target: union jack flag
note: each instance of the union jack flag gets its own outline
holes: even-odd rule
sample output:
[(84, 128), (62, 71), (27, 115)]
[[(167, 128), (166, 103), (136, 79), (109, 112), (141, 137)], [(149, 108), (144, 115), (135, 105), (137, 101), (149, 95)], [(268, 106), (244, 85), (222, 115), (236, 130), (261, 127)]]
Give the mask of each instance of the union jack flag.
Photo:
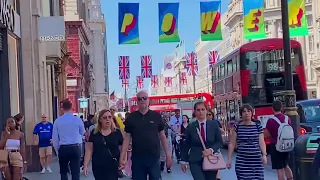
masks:
[(157, 75), (153, 75), (151, 79), (151, 85), (153, 88), (157, 88), (158, 86), (158, 76)]
[(152, 59), (151, 55), (146, 55), (148, 56), (141, 56), (141, 74), (142, 78), (151, 78), (152, 76)]
[(182, 72), (181, 74), (180, 81), (181, 85), (186, 85), (187, 83), (187, 81), (186, 72)]
[(129, 62), (129, 56), (120, 56), (118, 57), (119, 65), (119, 79), (130, 79), (130, 75)]
[(165, 86), (168, 87), (172, 87), (172, 77), (165, 77)]
[(212, 69), (214, 64), (219, 61), (220, 57), (218, 51), (210, 51), (208, 54), (209, 65), (209, 69), (212, 74), (212, 70), (214, 69)]
[(197, 54), (193, 52), (189, 53), (187, 53), (186, 58), (186, 66), (188, 75), (196, 75), (194, 76), (198, 75), (198, 69), (197, 58)]
[(138, 89), (142, 89), (144, 86), (143, 78), (141, 76), (137, 76), (136, 81), (137, 79), (137, 85)]
[(127, 79), (122, 79), (122, 87), (127, 90), (128, 90), (129, 86), (129, 80)]

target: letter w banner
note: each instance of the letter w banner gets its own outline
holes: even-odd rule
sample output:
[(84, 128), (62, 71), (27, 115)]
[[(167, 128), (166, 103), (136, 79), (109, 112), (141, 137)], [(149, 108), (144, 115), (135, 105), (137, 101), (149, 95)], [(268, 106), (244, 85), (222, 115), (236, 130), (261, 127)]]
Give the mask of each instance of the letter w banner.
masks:
[(178, 31), (178, 21), (179, 7), (179, 3), (160, 3), (158, 4), (159, 16), (159, 43), (176, 42), (180, 42), (180, 39)]
[(119, 2), (118, 7), (119, 12), (118, 17), (119, 25), (118, 23), (119, 40), (119, 44), (140, 44), (138, 21), (139, 23), (139, 3), (120, 3)]
[(201, 26), (201, 40), (203, 41), (222, 40), (222, 36), (221, 19), (221, 1), (213, 1), (209, 2), (200, 2), (200, 6)]
[(265, 26), (264, 17), (264, 0), (243, 0), (244, 18), (244, 38), (248, 40), (266, 38)]
[(308, 26), (307, 24), (306, 15), (305, 0), (288, 0), (288, 5), (289, 21), (290, 33), (290, 37), (303, 36), (309, 35), (308, 34)]

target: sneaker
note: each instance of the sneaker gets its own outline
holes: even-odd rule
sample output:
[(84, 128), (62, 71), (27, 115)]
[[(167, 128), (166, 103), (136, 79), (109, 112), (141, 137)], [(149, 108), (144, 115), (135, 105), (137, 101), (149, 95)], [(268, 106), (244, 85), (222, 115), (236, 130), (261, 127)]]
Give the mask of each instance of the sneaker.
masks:
[(47, 167), (46, 170), (50, 173), (52, 173), (52, 171), (50, 167)]
[(46, 170), (44, 167), (41, 172), (41, 174), (43, 174), (47, 171)]

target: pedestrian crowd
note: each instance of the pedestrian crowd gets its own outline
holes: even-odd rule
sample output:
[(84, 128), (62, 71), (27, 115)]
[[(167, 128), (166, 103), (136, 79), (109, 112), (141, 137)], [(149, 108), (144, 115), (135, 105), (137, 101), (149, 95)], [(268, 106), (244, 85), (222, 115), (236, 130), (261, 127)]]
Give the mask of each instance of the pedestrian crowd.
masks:
[[(274, 116), (270, 117), (264, 130), (259, 120), (254, 120), (254, 108), (246, 103), (240, 109), (241, 118), (230, 131), (227, 160), (222, 157), (220, 150), (223, 145), (222, 135), (224, 131), (220, 122), (215, 118), (215, 114), (201, 101), (194, 104), (192, 119), (185, 115), (181, 115), (180, 110), (175, 110), (174, 114), (168, 113), (159, 113), (149, 109), (149, 97), (145, 91), (140, 91), (137, 96), (139, 110), (127, 114), (123, 118), (115, 106), (102, 110), (95, 115), (89, 115), (86, 121), (81, 117), (73, 115), (71, 102), (67, 100), (62, 102), (63, 115), (56, 119), (54, 123), (49, 122), (47, 114), (43, 114), (39, 123), (35, 125), (33, 133), (34, 145), (38, 145), (41, 168), (41, 173), (53, 173), (50, 165), (54, 151), (59, 159), (61, 180), (68, 180), (68, 173), (72, 175), (72, 180), (80, 180), (81, 170), (87, 176), (89, 172), (90, 161), (93, 175), (96, 180), (116, 180), (127, 175), (134, 180), (157, 180), (162, 179), (161, 172), (174, 173), (171, 168), (174, 155), (183, 172), (190, 171), (194, 180), (221, 180), (220, 170), (231, 169), (234, 149), (238, 150), (235, 160), (235, 172), (238, 180), (264, 180), (264, 167), (267, 163), (267, 152), (264, 137), (270, 137), (272, 142), (270, 151), (272, 168), (277, 171), (278, 180), (293, 180), (292, 172), (288, 165), (289, 153), (294, 149), (294, 142), (293, 131), (290, 118), (282, 113), (282, 103), (278, 101), (273, 101)], [(27, 169), (25, 142), (25, 136), (21, 129), (24, 119), (23, 114), (19, 114), (7, 120), (5, 131), (1, 133), (0, 148), (0, 167), (2, 171), (2, 178), (9, 180), (21, 180)]]

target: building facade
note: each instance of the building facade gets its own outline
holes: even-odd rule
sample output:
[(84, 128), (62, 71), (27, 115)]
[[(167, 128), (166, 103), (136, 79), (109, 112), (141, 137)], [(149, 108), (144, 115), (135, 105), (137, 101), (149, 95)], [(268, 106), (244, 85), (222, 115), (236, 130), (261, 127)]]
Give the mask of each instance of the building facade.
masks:
[(23, 91), (23, 83), (21, 45), (21, 31), (20, 29), (21, 25), (19, 0), (13, 0), (9, 1), (7, 0), (0, 0), (1, 5), (0, 10), (2, 14), (0, 18), (0, 85), (1, 83), (0, 92), (0, 117), (2, 121), (0, 124), (0, 129), (3, 130), (6, 128), (4, 127), (6, 119), (14, 115), (23, 111), (24, 104)]
[(88, 111), (88, 106), (81, 107), (79, 99), (82, 98), (89, 98), (91, 82), (89, 67), (90, 60), (89, 57), (90, 47), (89, 47), (91, 35), (89, 29), (87, 25), (88, 21), (88, 1), (78, 0), (65, 0), (64, 3), (65, 9), (65, 13), (64, 15), (67, 34), (67, 47), (70, 57), (66, 66), (65, 69), (67, 76), (66, 85), (67, 83), (67, 98), (72, 102), (73, 106), (72, 112), (86, 115)]
[(91, 90), (89, 104), (90, 102), (90, 113), (93, 114), (103, 109), (107, 109), (109, 104), (108, 99), (109, 93), (107, 68), (106, 41), (106, 25), (105, 21), (104, 16), (101, 10), (101, 0), (91, 0), (89, 3), (89, 17), (88, 22), (90, 30), (92, 35), (90, 47), (90, 56), (92, 60), (89, 67), (91, 76), (91, 82), (92, 86)]

